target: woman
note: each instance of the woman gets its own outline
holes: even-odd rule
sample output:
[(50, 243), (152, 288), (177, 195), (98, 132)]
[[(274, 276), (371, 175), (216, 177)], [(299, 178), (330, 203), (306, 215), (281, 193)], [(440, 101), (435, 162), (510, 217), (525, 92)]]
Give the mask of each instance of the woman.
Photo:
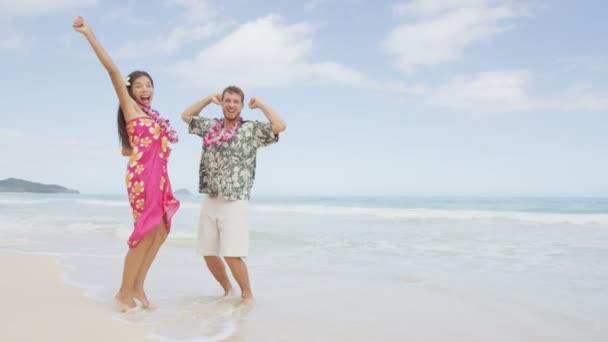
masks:
[(126, 185), (134, 220), (134, 229), (128, 241), (129, 250), (125, 259), (121, 286), (115, 297), (116, 304), (122, 312), (137, 307), (135, 299), (141, 302), (144, 308), (151, 307), (144, 290), (144, 284), (147, 273), (161, 245), (165, 241), (171, 226), (171, 219), (179, 207), (179, 202), (173, 196), (167, 170), (167, 163), (170, 152), (169, 143), (177, 143), (177, 136), (167, 120), (161, 118), (158, 112), (150, 107), (154, 92), (153, 81), (149, 74), (143, 71), (134, 71), (124, 80), (115, 64), (96, 38), (86, 20), (79, 16), (73, 23), (73, 28), (84, 35), (102, 64), (108, 72), (119, 100), (118, 119), (118, 130), (124, 156), (131, 156), (127, 166)]

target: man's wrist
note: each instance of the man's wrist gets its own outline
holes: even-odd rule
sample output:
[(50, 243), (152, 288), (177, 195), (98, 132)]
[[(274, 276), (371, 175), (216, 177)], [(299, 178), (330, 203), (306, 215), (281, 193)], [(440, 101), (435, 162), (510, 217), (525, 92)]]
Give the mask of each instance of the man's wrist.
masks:
[(263, 102), (258, 100), (257, 103), (257, 108), (261, 110), (263, 110), (267, 108), (266, 104)]

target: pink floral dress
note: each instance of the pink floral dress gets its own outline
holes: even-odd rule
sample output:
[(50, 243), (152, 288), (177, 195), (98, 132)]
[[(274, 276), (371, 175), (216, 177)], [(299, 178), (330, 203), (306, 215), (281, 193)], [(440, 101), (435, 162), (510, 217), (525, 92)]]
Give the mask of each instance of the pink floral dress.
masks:
[(180, 203), (173, 195), (167, 169), (168, 160), (171, 149), (170, 148), (166, 130), (150, 117), (144, 116), (127, 121), (127, 131), (132, 149), (132, 153), (127, 168), (126, 184), (134, 221), (134, 229), (128, 241), (128, 246), (132, 248), (157, 226), (165, 221), (167, 231), (170, 230), (172, 217), (179, 208)]

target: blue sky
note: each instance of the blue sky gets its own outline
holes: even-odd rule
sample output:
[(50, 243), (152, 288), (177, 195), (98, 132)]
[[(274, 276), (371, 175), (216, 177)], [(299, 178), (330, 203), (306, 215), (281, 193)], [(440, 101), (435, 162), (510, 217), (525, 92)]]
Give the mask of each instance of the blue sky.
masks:
[[(352, 0), (272, 1), (207, 1), (185, 0), (133, 1), (71, 0), (52, 1), (32, 0), (15, 2), (0, 0), (0, 51), (2, 107), (0, 178), (15, 177), (63, 185), (89, 193), (124, 193), (125, 160), (120, 156), (115, 124), (117, 102), (109, 79), (83, 37), (70, 28), (76, 15), (83, 15), (124, 74), (136, 69), (148, 70), (155, 79), (156, 91), (153, 105), (176, 126), (181, 137), (171, 156), (170, 173), (174, 188), (196, 189), (201, 139), (188, 134), (178, 115), (195, 101), (230, 84), (240, 85), (248, 96), (257, 96), (275, 108), (289, 124), (279, 143), (259, 151), (255, 195), (463, 195), (608, 196), (608, 171), (608, 49), (606, 45), (608, 3), (604, 1), (544, 1), (426, 0), (377, 2)], [(263, 120), (261, 112), (243, 110), (244, 118)], [(218, 107), (209, 107), (202, 115), (217, 116), (221, 113)]]

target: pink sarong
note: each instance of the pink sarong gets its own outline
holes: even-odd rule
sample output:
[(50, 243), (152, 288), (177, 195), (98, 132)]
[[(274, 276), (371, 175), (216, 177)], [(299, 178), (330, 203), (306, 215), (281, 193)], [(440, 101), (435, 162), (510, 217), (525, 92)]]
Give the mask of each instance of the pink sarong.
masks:
[(157, 226), (164, 222), (168, 231), (170, 231), (172, 217), (179, 208), (180, 203), (173, 195), (167, 169), (168, 158), (171, 151), (166, 131), (154, 120), (146, 116), (131, 119), (127, 123), (127, 129), (132, 149), (132, 153), (127, 168), (126, 184), (134, 221), (134, 229), (128, 241), (128, 246), (132, 248)]

